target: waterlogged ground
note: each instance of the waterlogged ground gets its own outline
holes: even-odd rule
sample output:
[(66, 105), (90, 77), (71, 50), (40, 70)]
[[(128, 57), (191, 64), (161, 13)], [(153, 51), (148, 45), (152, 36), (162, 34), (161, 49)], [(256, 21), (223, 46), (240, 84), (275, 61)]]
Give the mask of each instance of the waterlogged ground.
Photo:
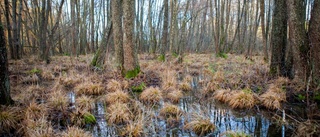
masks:
[(297, 120), (292, 114), (296, 110), (290, 110), (290, 117), (284, 105), (286, 101), (286, 91), (299, 91), (300, 87), (298, 82), (281, 78), (271, 79), (268, 75), (268, 66), (259, 55), (248, 60), (244, 56), (228, 54), (226, 58), (220, 58), (210, 54), (192, 54), (184, 56), (182, 63), (178, 63), (178, 58), (167, 56), (167, 62), (160, 62), (155, 56), (147, 55), (140, 55), (140, 64), (142, 72), (139, 76), (133, 79), (124, 79), (116, 72), (113, 57), (107, 57), (106, 65), (102, 68), (90, 67), (91, 55), (76, 57), (61, 56), (52, 58), (52, 63), (47, 65), (33, 57), (17, 61), (10, 61), (10, 76), (13, 99), (17, 101), (18, 106), (6, 108), (2, 106), (0, 116), (7, 113), (18, 116), (8, 118), (15, 126), (3, 124), (3, 128), (8, 130), (0, 130), (0, 136), (92, 136), (96, 137), (121, 136), (167, 136), (171, 137), (182, 136), (227, 136), (232, 135), (264, 137), (269, 136), (289, 136), (299, 133), (294, 132), (297, 126), (292, 121)]
[[(221, 103), (217, 101), (207, 99), (203, 100), (199, 99), (196, 95), (200, 88), (198, 84), (199, 77), (194, 77), (190, 84), (192, 85), (192, 91), (182, 97), (177, 105), (185, 114), (181, 119), (178, 124), (174, 126), (168, 125), (165, 120), (157, 119), (153, 119), (149, 126), (152, 127), (145, 127), (144, 131), (150, 131), (144, 134), (146, 136), (159, 136), (178, 137), (182, 137), (197, 136), (194, 132), (184, 129), (184, 124), (190, 120), (192, 114), (198, 114), (209, 118), (212, 123), (217, 127), (213, 132), (206, 134), (206, 136), (226, 136), (229, 131), (234, 131), (245, 135), (257, 137), (266, 137), (269, 135), (286, 136), (285, 132), (290, 132), (286, 135), (289, 136), (292, 129), (286, 131), (286, 127), (284, 125), (274, 124), (269, 114), (263, 112), (259, 112), (252, 110), (231, 110), (228, 106)], [(117, 126), (108, 125), (104, 117), (106, 112), (105, 108), (106, 108), (105, 104), (97, 101), (96, 106), (94, 113), (97, 119), (97, 123), (92, 127), (90, 127), (91, 131), (95, 137), (107, 137), (118, 136), (117, 132)], [(154, 114), (159, 115), (160, 108), (164, 106), (162, 102), (161, 104), (153, 109), (152, 110)], [(138, 97), (140, 93), (137, 93), (132, 96)], [(289, 128), (291, 127), (287, 125)]]

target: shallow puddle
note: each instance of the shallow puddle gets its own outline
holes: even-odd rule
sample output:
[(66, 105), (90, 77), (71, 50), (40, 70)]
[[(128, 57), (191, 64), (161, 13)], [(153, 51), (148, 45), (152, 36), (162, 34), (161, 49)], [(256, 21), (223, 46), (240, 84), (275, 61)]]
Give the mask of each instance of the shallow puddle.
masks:
[[(160, 103), (160, 107), (152, 109), (156, 117), (151, 120), (152, 121), (144, 130), (144, 135), (149, 136), (183, 137), (194, 136), (198, 136), (191, 131), (184, 129), (184, 124), (191, 120), (192, 114), (196, 113), (210, 119), (211, 122), (215, 124), (216, 128), (214, 132), (207, 134), (207, 136), (226, 136), (226, 132), (229, 131), (241, 132), (254, 137), (281, 136), (283, 137), (288, 136), (285, 126), (278, 126), (272, 122), (270, 118), (260, 113), (253, 112), (249, 110), (234, 110), (225, 105), (220, 103), (213, 100), (203, 100), (199, 99), (196, 95), (200, 91), (196, 90), (199, 89), (198, 81), (203, 79), (203, 76), (198, 76), (193, 78), (191, 85), (194, 90), (189, 94), (184, 96), (177, 105), (178, 105), (180, 109), (184, 111), (185, 115), (183, 115), (179, 124), (173, 127), (167, 124), (165, 120), (158, 119), (160, 108), (163, 107), (163, 103)], [(106, 107), (104, 103), (100, 102), (95, 102), (95, 109), (93, 113), (95, 115), (97, 122), (96, 124), (87, 128), (92, 132), (94, 137), (110, 137), (117, 136), (117, 127), (108, 125), (105, 117), (106, 111)], [(75, 100), (75, 96), (73, 92), (69, 94), (71, 104), (74, 104)], [(137, 98), (138, 94), (136, 94), (134, 98)]]

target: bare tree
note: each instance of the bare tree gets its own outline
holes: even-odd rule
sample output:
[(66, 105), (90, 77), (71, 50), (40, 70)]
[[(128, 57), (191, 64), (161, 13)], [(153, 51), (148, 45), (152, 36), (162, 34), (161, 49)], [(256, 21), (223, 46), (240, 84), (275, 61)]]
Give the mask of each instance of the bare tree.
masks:
[(136, 46), (134, 42), (134, 23), (135, 13), (134, 15), (135, 10), (134, 6), (131, 5), (135, 5), (135, 1), (131, 0), (124, 0), (123, 6), (124, 20), (124, 38), (123, 36), (124, 44), (123, 46), (124, 50), (124, 55), (123, 53), (124, 59), (124, 73), (126, 78), (131, 78), (136, 76), (140, 71), (140, 65), (139, 67), (137, 52), (135, 46)]
[(1, 59), (0, 62), (0, 104), (3, 105), (8, 105), (13, 104), (13, 100), (11, 99), (10, 92), (10, 84), (8, 72), (8, 63), (6, 46), (3, 27), (2, 25), (1, 18), (0, 16), (0, 54)]

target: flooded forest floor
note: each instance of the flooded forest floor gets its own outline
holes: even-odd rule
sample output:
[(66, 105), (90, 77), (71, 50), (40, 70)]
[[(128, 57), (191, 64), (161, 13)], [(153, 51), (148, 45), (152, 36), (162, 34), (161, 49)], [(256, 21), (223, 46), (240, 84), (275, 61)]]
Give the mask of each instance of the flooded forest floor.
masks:
[(52, 62), (47, 65), (33, 57), (15, 61), (9, 60), (9, 66), (11, 89), (11, 95), (16, 102), (14, 106), (0, 106), (0, 136), (60, 136), (64, 137), (73, 136), (83, 137), (90, 136), (98, 137), (115, 136), (226, 136), (236, 137), (249, 136), (261, 137), (272, 136), (315, 136), (320, 134), (320, 115), (318, 106), (320, 95), (315, 90), (313, 97), (314, 102), (306, 109), (306, 103), (309, 99), (304, 91), (304, 83), (297, 79), (290, 80), (282, 77), (273, 78), (269, 76), (269, 66), (261, 56), (254, 56), (250, 60), (241, 55), (227, 54), (226, 58), (219, 58), (212, 54), (188, 54), (183, 57), (183, 62), (178, 64), (178, 59), (172, 56), (167, 56), (167, 61), (161, 62), (157, 57), (147, 54), (143, 54), (138, 56), (142, 73), (132, 79), (122, 78), (115, 68), (114, 59), (108, 56), (104, 67), (89, 67), (92, 55), (76, 57), (62, 56), (52, 57)]

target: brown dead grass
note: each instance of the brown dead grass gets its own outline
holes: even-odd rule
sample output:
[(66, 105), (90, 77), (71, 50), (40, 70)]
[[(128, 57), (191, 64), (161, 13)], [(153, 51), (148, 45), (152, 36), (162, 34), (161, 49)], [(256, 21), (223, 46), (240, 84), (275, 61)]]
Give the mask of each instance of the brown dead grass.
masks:
[(154, 88), (155, 87), (150, 87), (146, 89), (141, 93), (140, 98), (141, 101), (147, 103), (154, 104), (158, 104), (162, 99), (162, 92), (158, 87)]
[(214, 92), (214, 99), (215, 99), (219, 101), (224, 102), (224, 103), (229, 101), (231, 96), (232, 95), (231, 90), (223, 89), (219, 89), (221, 90), (216, 90), (218, 91)]
[(112, 79), (108, 82), (107, 87), (107, 91), (110, 92), (114, 92), (118, 90), (121, 90), (122, 88), (122, 86), (120, 82), (114, 79)]
[(216, 127), (210, 120), (211, 119), (205, 118), (204, 117), (197, 114), (193, 114), (192, 117), (191, 121), (187, 123), (184, 127), (185, 129), (190, 130), (194, 132), (199, 136), (204, 136), (208, 134), (208, 133), (215, 132), (213, 131), (217, 128)]
[(84, 83), (78, 84), (75, 88), (75, 92), (76, 90), (77, 95), (100, 95), (106, 93), (106, 91), (104, 87), (103, 88), (102, 84), (98, 83), (86, 82), (82, 82)]
[(170, 91), (167, 95), (167, 98), (173, 103), (179, 103), (180, 99), (184, 96), (183, 95), (182, 91), (178, 90), (172, 90), (174, 91)]
[(251, 90), (241, 90), (239, 91), (238, 91), (232, 95), (229, 101), (229, 105), (233, 108), (238, 108), (242, 109), (246, 108), (250, 109), (251, 108), (255, 105), (255, 100), (253, 94)]
[(87, 132), (84, 130), (77, 127), (68, 127), (67, 131), (63, 132), (61, 136), (64, 137), (92, 137), (92, 133), (91, 135), (89, 132)]
[(114, 104), (116, 102), (124, 103), (128, 103), (129, 99), (130, 99), (128, 93), (126, 93), (120, 90), (117, 90), (117, 91), (110, 93), (106, 95), (106, 100), (107, 104)]
[(76, 99), (76, 104), (78, 108), (85, 111), (89, 111), (93, 109), (94, 107), (94, 99), (92, 97), (84, 95), (81, 96)]
[(132, 113), (129, 108), (127, 104), (118, 102), (114, 102), (116, 103), (110, 105), (107, 109), (107, 111), (106, 118), (109, 124), (122, 124), (129, 123), (133, 117)]
[(121, 136), (138, 137), (142, 137), (143, 135), (144, 130), (143, 127), (143, 122), (141, 121), (137, 121), (139, 122), (130, 122), (129, 125), (128, 123), (124, 129), (123, 128), (120, 134)]

